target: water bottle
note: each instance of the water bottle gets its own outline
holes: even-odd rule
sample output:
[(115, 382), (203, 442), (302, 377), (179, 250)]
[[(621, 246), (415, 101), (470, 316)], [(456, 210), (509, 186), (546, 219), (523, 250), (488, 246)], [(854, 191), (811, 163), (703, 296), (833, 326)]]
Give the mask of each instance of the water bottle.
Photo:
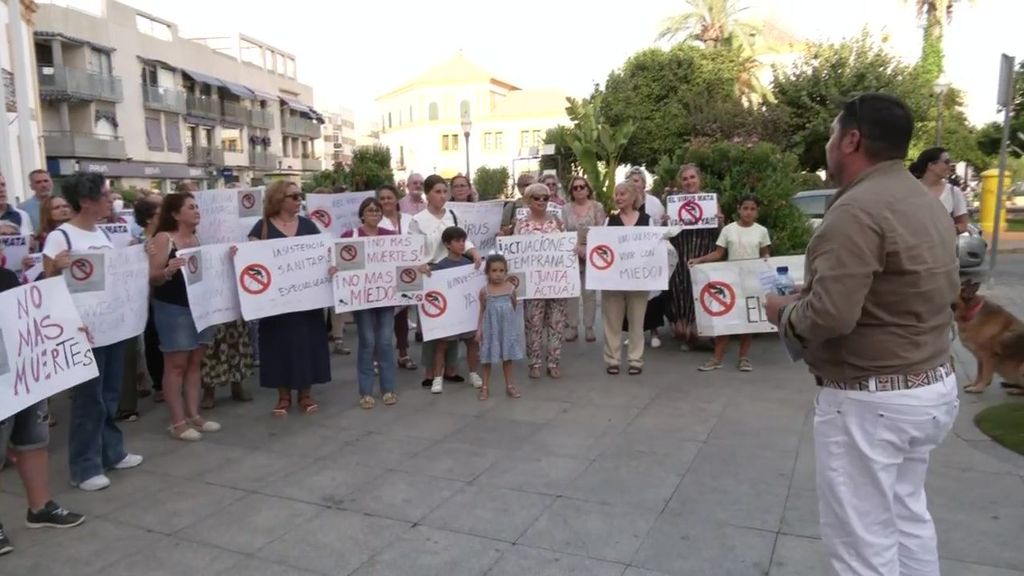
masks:
[(780, 266), (776, 268), (775, 291), (776, 289), (777, 294), (785, 296), (796, 293), (796, 287), (795, 283), (790, 275), (788, 266)]

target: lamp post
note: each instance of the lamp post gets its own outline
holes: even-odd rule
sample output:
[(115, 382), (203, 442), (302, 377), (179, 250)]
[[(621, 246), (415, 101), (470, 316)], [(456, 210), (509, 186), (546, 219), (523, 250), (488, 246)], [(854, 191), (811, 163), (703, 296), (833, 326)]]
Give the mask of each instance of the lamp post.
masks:
[(936, 98), (937, 110), (937, 115), (935, 145), (941, 147), (942, 139), (943, 113), (944, 95), (952, 85), (941, 76), (932, 86)]
[(471, 119), (467, 116), (462, 119), (461, 125), (465, 139), (466, 159), (466, 177), (470, 178), (470, 155), (469, 142), (472, 125)]

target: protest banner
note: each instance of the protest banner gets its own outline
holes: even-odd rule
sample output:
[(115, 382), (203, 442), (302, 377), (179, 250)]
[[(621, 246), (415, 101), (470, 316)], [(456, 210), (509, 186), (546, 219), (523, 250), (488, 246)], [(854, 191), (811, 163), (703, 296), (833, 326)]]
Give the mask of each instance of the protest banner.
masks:
[(148, 314), (149, 282), (148, 261), (143, 244), (121, 249), (70, 253), (71, 264), (64, 272), (64, 278), (83, 322), (90, 329), (96, 348), (119, 342), (143, 333)]
[[(562, 207), (554, 202), (548, 202), (546, 212), (550, 215), (561, 220), (562, 216)], [(515, 219), (518, 220), (529, 217), (529, 206), (523, 206), (515, 208)], [(524, 203), (526, 203), (526, 199), (524, 199)]]
[(26, 235), (16, 235), (12, 236), (0, 236), (0, 267), (6, 268), (19, 273), (22, 269), (22, 260), (28, 255), (30, 246), (29, 237)]
[(61, 391), (96, 377), (98, 373), (92, 350), (86, 335), (81, 329), (83, 323), (64, 282), (59, 278), (50, 278), (0, 293), (0, 421), (30, 406)]
[(200, 210), (200, 222), (197, 230), (197, 234), (202, 244), (206, 245), (243, 242), (247, 240), (249, 233), (262, 214), (264, 187), (257, 188), (204, 190), (193, 192)]
[(129, 246), (132, 242), (132, 236), (129, 224), (125, 223), (115, 223), (111, 224), (98, 224), (97, 227), (103, 230), (106, 234), (115, 248), (124, 248)]
[(133, 227), (137, 226), (133, 209), (119, 210), (115, 214), (116, 221), (119, 223), (124, 223), (129, 225), (129, 227)]
[(669, 229), (664, 227), (611, 227), (604, 226), (589, 228), (587, 239), (587, 250), (586, 283), (587, 289), (598, 290), (649, 291), (668, 289), (669, 269), (667, 240), (664, 239)]
[(716, 193), (702, 193), (696, 194), (671, 195), (666, 198), (667, 214), (670, 226), (677, 226), (687, 229), (717, 228), (719, 226), (718, 219), (718, 199)]
[(241, 318), (241, 314), (238, 292), (235, 287), (234, 269), (230, 254), (230, 244), (218, 244), (179, 250), (177, 256), (184, 259), (186, 263), (182, 269), (184, 274), (190, 310), (197, 330), (202, 330), (207, 327), (235, 321)]
[(413, 305), (422, 301), (423, 283), (424, 276), (418, 268), (426, 261), (424, 236), (419, 235), (384, 235), (380, 236), (336, 240), (334, 253), (338, 270), (332, 281), (335, 312), (340, 313), (389, 306)]
[(486, 255), (495, 251), (495, 240), (500, 227), (504, 202), (499, 200), (494, 201), (474, 202), (447, 202), (444, 207), (451, 210), (459, 226), (465, 230), (469, 239), (481, 255)]
[(487, 281), (482, 269), (476, 269), (472, 264), (433, 272), (431, 276), (424, 279), (424, 288), (423, 301), (420, 305), (419, 314), (424, 340), (428, 341), (464, 333), (477, 331), (480, 307), (479, 293)]
[(234, 278), (233, 285), (237, 288), (242, 316), (247, 321), (270, 316), (334, 306), (331, 280), (328, 273), (333, 251), (333, 239), (325, 234), (321, 234), (243, 243), (237, 245), (238, 250), (234, 258)]
[(30, 261), (30, 264), (28, 268), (22, 271), (21, 278), (21, 283), (26, 283), (34, 281), (39, 278), (44, 271), (43, 254), (41, 253), (27, 254)]
[(306, 208), (308, 216), (323, 232), (337, 238), (345, 231), (359, 226), (361, 222), (358, 217), (358, 208), (364, 199), (375, 197), (375, 191), (348, 192), (335, 194), (306, 194)]
[(578, 235), (575, 231), (566, 233), (505, 236), (497, 238), (497, 252), (504, 255), (508, 263), (509, 278), (517, 287), (517, 294), (520, 299), (549, 299), (578, 297), (581, 292), (578, 255), (576, 251)]
[(696, 321), (699, 335), (704, 336), (778, 332), (767, 319), (764, 307), (764, 297), (775, 277), (777, 267), (786, 266), (795, 283), (801, 286), (804, 275), (804, 255), (701, 264), (690, 268), (696, 314)]

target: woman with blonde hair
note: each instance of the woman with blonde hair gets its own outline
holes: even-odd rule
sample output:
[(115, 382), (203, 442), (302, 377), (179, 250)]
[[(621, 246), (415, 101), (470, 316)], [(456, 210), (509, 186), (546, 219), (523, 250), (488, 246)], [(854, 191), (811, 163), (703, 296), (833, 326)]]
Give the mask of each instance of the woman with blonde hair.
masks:
[[(586, 245), (587, 233), (590, 227), (601, 225), (606, 217), (604, 207), (593, 198), (594, 194), (588, 180), (582, 176), (574, 176), (569, 183), (569, 201), (562, 208), (562, 218), (566, 231), (574, 231), (578, 233), (577, 244), (581, 285), (582, 321), (585, 331), (586, 342), (593, 342), (597, 339), (593, 331), (596, 309), (596, 291), (586, 289), (585, 283), (586, 267)], [(567, 302), (567, 327), (565, 341), (572, 342), (578, 339), (580, 319), (580, 302), (574, 299)]]
[[(260, 385), (265, 388), (277, 388), (278, 400), (272, 413), (276, 416), (286, 416), (291, 406), (293, 390), (297, 392), (297, 404), (304, 414), (314, 413), (319, 408), (311, 394), (312, 385), (330, 382), (331, 376), (326, 324), (322, 308), (267, 317), (259, 319)], [(249, 240), (254, 241), (320, 234), (318, 227), (310, 220), (299, 215), (301, 204), (301, 194), (298, 184), (280, 179), (269, 185), (265, 192), (264, 215), (249, 233)]]

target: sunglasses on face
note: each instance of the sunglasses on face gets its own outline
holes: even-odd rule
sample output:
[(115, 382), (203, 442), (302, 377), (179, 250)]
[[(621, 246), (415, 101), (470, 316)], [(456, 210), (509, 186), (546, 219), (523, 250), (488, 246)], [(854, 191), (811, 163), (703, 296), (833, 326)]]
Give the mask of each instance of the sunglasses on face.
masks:
[(573, 191), (583, 191), (587, 190), (587, 186), (585, 185), (575, 185), (570, 189)]
[(289, 199), (298, 200), (301, 198), (301, 195), (297, 193), (293, 193), (291, 194), (287, 194), (286, 193), (285, 198)]
[(546, 202), (548, 201), (550, 197), (546, 195), (541, 196), (537, 195), (536, 195), (532, 197), (533, 200)]

